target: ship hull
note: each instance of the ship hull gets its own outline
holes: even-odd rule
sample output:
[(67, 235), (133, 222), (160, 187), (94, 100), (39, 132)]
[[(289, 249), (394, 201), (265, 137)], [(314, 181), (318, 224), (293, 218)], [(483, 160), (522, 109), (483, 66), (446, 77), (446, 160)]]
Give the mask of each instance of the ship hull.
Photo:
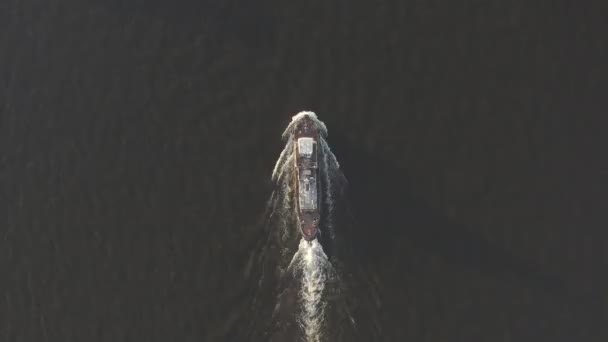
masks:
[(296, 142), (294, 145), (296, 159), (294, 157), (296, 175), (295, 180), (296, 207), (299, 227), (304, 239), (310, 241), (315, 239), (320, 234), (321, 202), (321, 185), (319, 175), (318, 155), (320, 134), (310, 119), (304, 118), (302, 124), (296, 129), (295, 136)]

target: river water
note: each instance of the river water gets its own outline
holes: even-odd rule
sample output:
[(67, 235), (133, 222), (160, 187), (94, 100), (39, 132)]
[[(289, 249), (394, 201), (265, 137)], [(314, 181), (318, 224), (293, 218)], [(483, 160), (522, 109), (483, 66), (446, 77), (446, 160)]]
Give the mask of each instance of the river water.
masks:
[[(89, 1), (4, 1), (0, 7), (0, 290), (0, 341), (293, 341), (304, 337), (340, 341), (607, 341), (607, 282), (605, 147), (604, 127), (606, 63), (605, 20), (598, 5), (542, 6), (501, 2), (383, 2), (378, 4), (313, 2)], [(286, 143), (280, 136), (294, 113), (312, 109), (328, 127), (327, 145), (339, 161), (343, 185), (335, 200), (335, 243), (301, 244), (297, 234), (277, 235), (291, 218), (287, 215), (273, 215), (273, 168)]]

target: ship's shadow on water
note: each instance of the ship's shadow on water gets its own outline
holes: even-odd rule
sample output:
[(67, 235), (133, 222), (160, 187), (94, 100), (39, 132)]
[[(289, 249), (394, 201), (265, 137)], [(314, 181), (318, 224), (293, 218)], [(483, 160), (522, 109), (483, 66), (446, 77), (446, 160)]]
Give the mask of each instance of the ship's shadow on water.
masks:
[[(414, 180), (408, 174), (406, 169), (351, 142), (335, 129), (330, 138), (332, 148), (339, 160), (349, 182), (348, 195), (352, 212), (356, 223), (349, 237), (358, 257), (366, 259), (367, 263), (377, 265), (396, 257), (407, 259), (408, 251), (403, 251), (403, 245), (414, 246), (425, 254), (437, 256), (456, 270), (465, 270), (484, 274), (490, 277), (509, 277), (532, 283), (536, 286), (545, 290), (557, 290), (561, 288), (559, 279), (542, 271), (538, 265), (511, 254), (505, 247), (487, 240), (473, 229), (451, 221), (443, 214), (418, 197), (414, 196), (411, 185)], [(410, 266), (414, 273), (417, 266), (406, 260), (401, 260), (404, 267)]]

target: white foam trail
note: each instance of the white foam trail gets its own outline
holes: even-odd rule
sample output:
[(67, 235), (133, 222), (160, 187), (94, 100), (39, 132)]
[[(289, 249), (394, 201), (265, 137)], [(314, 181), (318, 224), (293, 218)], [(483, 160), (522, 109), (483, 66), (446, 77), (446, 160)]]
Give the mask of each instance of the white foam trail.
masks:
[(321, 174), (325, 182), (324, 192), (325, 192), (324, 204), (327, 211), (326, 219), (324, 223), (324, 228), (326, 228), (331, 239), (335, 240), (335, 233), (333, 225), (333, 219), (334, 205), (333, 194), (334, 188), (332, 183), (332, 179), (336, 174), (338, 167), (337, 161), (333, 166), (330, 162), (332, 159), (335, 160), (335, 156), (331, 151), (327, 143), (323, 137), (320, 141), (323, 164), (321, 170)]
[(294, 139), (289, 138), (285, 147), (281, 153), (276, 163), (272, 173), (272, 181), (278, 181), (279, 177), (283, 172), (286, 161), (289, 165), (289, 159), (293, 158), (293, 143)]
[[(297, 216), (294, 204), (293, 176), (295, 178), (294, 153), (294, 140), (292, 132), (295, 123), (303, 117), (308, 115), (320, 130), (321, 175), (324, 183), (322, 206), (322, 210), (326, 212), (320, 228), (321, 233), (327, 232), (332, 240), (335, 236), (332, 217), (334, 212), (334, 197), (337, 191), (338, 182), (334, 181), (340, 174), (339, 165), (334, 154), (330, 150), (325, 138), (327, 134), (327, 129), (324, 123), (319, 120), (314, 112), (300, 112), (292, 118), (291, 122), (283, 134), (286, 144), (275, 165), (272, 175), (272, 181), (278, 186), (273, 195), (280, 196), (276, 200), (271, 215), (278, 214), (280, 230), (279, 236), (282, 243), (287, 243), (295, 234), (300, 235), (297, 223)], [(301, 239), (298, 250), (293, 256), (287, 268), (300, 276), (299, 302), (301, 306), (298, 321), (304, 333), (306, 342), (319, 342), (323, 334), (324, 311), (326, 303), (323, 299), (323, 293), (327, 280), (333, 276), (333, 268), (317, 238), (311, 242)], [(282, 257), (288, 258), (289, 249), (285, 245), (281, 251)]]
[(331, 275), (332, 268), (325, 253), (317, 240), (309, 241), (301, 239), (298, 250), (295, 255), (289, 267), (296, 267), (295, 271), (301, 275), (301, 280), (299, 292), (301, 306), (301, 310), (298, 320), (303, 331), (307, 342), (317, 342), (321, 340), (324, 317), (324, 311), (326, 303), (323, 299), (323, 292), (326, 282)]
[(293, 129), (294, 124), (305, 116), (307, 116), (312, 119), (315, 124), (319, 129), (322, 137), (327, 137), (327, 130), (326, 126), (323, 122), (319, 120), (315, 113), (310, 111), (302, 111), (292, 117), (292, 120), (283, 133), (282, 136), (285, 140), (289, 138)]

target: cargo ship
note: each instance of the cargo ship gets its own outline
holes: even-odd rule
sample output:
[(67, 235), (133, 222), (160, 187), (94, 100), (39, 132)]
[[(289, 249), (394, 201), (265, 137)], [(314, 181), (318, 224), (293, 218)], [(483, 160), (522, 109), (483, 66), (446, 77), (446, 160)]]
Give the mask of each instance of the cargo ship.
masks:
[(295, 182), (296, 206), (299, 226), (304, 239), (308, 241), (314, 240), (319, 233), (319, 227), (321, 212), (321, 186), (319, 176), (318, 152), (319, 148), (320, 131), (315, 122), (309, 115), (302, 115), (295, 123), (293, 134), (295, 139), (294, 150), (295, 171), (296, 173)]

